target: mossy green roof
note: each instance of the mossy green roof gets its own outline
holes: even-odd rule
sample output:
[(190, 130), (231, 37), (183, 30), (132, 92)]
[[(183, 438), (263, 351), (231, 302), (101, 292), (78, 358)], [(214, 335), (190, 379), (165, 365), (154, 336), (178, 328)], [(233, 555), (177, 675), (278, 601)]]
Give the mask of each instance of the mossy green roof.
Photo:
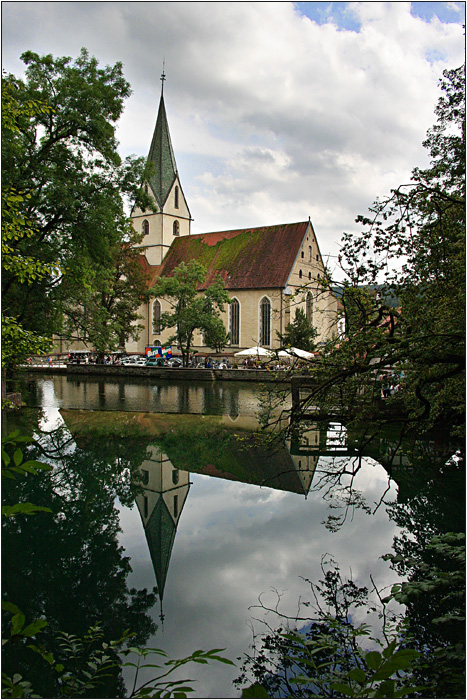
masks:
[(285, 224), (211, 233), (180, 237), (174, 241), (162, 264), (160, 272), (161, 276), (170, 276), (175, 268), (182, 262), (187, 263), (194, 258), (208, 269), (205, 286), (209, 286), (218, 273), (223, 277), (226, 289), (276, 288), (285, 287), (310, 222), (301, 222), (293, 224)]

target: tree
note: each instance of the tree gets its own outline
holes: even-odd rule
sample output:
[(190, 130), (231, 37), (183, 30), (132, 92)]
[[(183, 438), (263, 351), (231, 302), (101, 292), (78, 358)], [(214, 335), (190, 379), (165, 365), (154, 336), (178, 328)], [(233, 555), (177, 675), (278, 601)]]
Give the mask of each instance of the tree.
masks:
[[(143, 326), (139, 322), (138, 308), (147, 293), (147, 275), (140, 263), (140, 250), (132, 246), (140, 242), (141, 238), (128, 221), (124, 245), (117, 241), (109, 251), (110, 262), (99, 266), (89, 265), (78, 282), (72, 277), (67, 277), (63, 285), (63, 292), (69, 293), (70, 297), (74, 299), (80, 298), (80, 303), (73, 306), (63, 306), (64, 332), (66, 337), (84, 341), (102, 354), (107, 351), (123, 347), (129, 338), (137, 339)], [(85, 286), (81, 285), (85, 279)]]
[[(109, 309), (109, 296), (124, 289), (121, 280), (122, 255), (129, 255), (130, 229), (124, 207), (125, 199), (155, 209), (154, 203), (141, 186), (145, 175), (144, 159), (128, 158), (122, 162), (118, 154), (115, 127), (122, 112), (124, 99), (130, 94), (130, 87), (123, 75), (121, 63), (99, 69), (97, 61), (83, 49), (76, 60), (66, 57), (40, 56), (31, 52), (23, 53), (22, 58), (27, 67), (24, 81), (9, 75), (4, 76), (4, 94), (9, 113), (10, 128), (3, 129), (3, 186), (8, 192), (22, 192), (23, 199), (17, 202), (18, 213), (28, 224), (30, 234), (10, 241), (11, 255), (27, 260), (32, 257), (47, 271), (47, 266), (59, 266), (59, 273), (38, 275), (32, 280), (23, 279), (13, 267), (3, 267), (2, 282), (4, 309), (28, 331), (50, 336), (64, 332), (71, 338), (70, 321), (76, 314), (79, 338), (86, 339), (91, 333), (98, 337), (128, 337), (132, 332), (128, 319), (142, 301), (136, 292), (119, 306), (114, 301)], [(125, 286), (140, 289), (140, 273), (135, 274), (136, 266), (126, 265)], [(87, 324), (77, 311), (83, 300), (90, 305), (90, 296), (96, 310), (88, 315)], [(115, 329), (109, 333), (109, 314), (113, 317), (121, 311), (122, 315), (114, 320)]]
[[(360, 216), (357, 220), (365, 227), (360, 235), (344, 234), (340, 263), (347, 277), (342, 286), (341, 300), (346, 323), (346, 333), (330, 343), (315, 370), (316, 385), (311, 391), (308, 403), (339, 408), (342, 415), (367, 429), (369, 416), (376, 431), (386, 419), (391, 402), (397, 405), (397, 417), (404, 431), (415, 427), (422, 432), (439, 425), (457, 437), (464, 431), (465, 335), (465, 149), (464, 70), (445, 71), (441, 86), (443, 94), (436, 109), (437, 123), (429, 132), (425, 143), (432, 161), (427, 169), (414, 168), (411, 182), (392, 191), (390, 195), (374, 204), (370, 216)], [(380, 411), (378, 405), (382, 383), (388, 379), (398, 388), (393, 397)]]
[[(29, 196), (13, 187), (3, 186), (2, 191), (2, 272), (15, 278), (24, 286), (29, 287), (37, 280), (60, 273), (55, 262), (43, 263), (35, 256), (34, 251), (27, 255), (23, 254), (21, 247), (26, 241), (34, 236), (34, 229), (30, 221), (21, 214), (21, 208)], [(2, 370), (7, 374), (11, 374), (17, 365), (23, 362), (31, 354), (44, 354), (52, 348), (52, 340), (38, 333), (25, 329), (17, 317), (8, 309), (8, 305), (4, 303), (2, 309)], [(2, 85), (2, 133), (15, 134), (19, 131), (15, 121), (22, 116), (30, 117), (48, 111), (47, 106), (37, 101), (30, 101), (26, 104), (20, 104), (16, 98), (14, 86), (5, 81)]]
[(402, 626), (397, 624), (395, 617), (383, 600), (382, 627), (379, 635), (371, 636), (369, 626), (355, 621), (358, 608), (363, 608), (368, 613), (375, 613), (377, 609), (371, 601), (367, 587), (359, 587), (350, 579), (342, 579), (338, 564), (323, 557), (321, 565), (324, 578), (317, 583), (306, 580), (310, 586), (311, 601), (300, 600), (300, 605), (311, 609), (302, 616), (301, 606), (295, 617), (284, 615), (280, 609), (280, 594), (274, 608), (265, 606), (261, 599), (256, 607), (265, 613), (279, 618), (281, 626), (275, 629), (266, 621), (268, 632), (260, 636), (255, 633), (252, 648), (254, 652), (245, 654), (241, 675), (233, 682), (238, 686), (255, 682), (243, 691), (242, 697), (259, 698), (277, 697), (288, 698), (333, 698), (337, 697), (358, 698), (391, 698), (412, 696), (421, 688), (414, 685), (410, 670), (420, 653), (406, 646)]
[(166, 299), (170, 304), (172, 311), (161, 314), (160, 323), (161, 329), (176, 328), (175, 333), (170, 337), (169, 342), (176, 342), (181, 348), (184, 368), (188, 366), (189, 357), (193, 342), (194, 331), (199, 330), (212, 342), (219, 337), (219, 330), (222, 323), (219, 315), (224, 309), (224, 304), (230, 301), (222, 279), (219, 274), (212, 285), (201, 291), (202, 286), (206, 279), (207, 271), (205, 267), (193, 259), (188, 264), (182, 263), (175, 268), (171, 277), (161, 277), (156, 284), (149, 292), (151, 296)]
[(301, 349), (312, 353), (315, 349), (314, 339), (317, 337), (317, 331), (308, 320), (302, 309), (297, 308), (294, 320), (287, 325), (284, 334), (277, 332), (277, 336), (280, 341), (282, 348), (293, 347)]

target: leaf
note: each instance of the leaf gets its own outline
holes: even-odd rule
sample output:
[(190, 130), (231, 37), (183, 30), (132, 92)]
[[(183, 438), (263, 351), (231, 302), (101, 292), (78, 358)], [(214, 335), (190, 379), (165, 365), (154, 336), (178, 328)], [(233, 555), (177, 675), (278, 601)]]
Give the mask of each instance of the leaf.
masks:
[(242, 690), (241, 698), (270, 698), (265, 688), (261, 684), (255, 683), (249, 687)]
[(21, 610), (14, 604), (8, 601), (2, 601), (2, 610), (5, 610), (10, 612), (13, 614), (17, 614), (21, 613)]
[(11, 622), (11, 630), (10, 632), (12, 636), (19, 634), (23, 628), (25, 621), (25, 616), (21, 611), (12, 617)]
[(28, 644), (27, 647), (37, 653), (45, 660), (51, 665), (53, 665), (55, 660), (53, 654), (50, 652), (46, 652), (45, 648), (42, 645), (38, 647), (38, 646), (32, 644)]
[(376, 690), (374, 694), (374, 698), (394, 698), (395, 688), (395, 680), (385, 680)]
[(11, 517), (20, 514), (25, 514), (27, 515), (34, 514), (37, 512), (47, 512), (52, 513), (51, 509), (47, 507), (37, 506), (33, 504), (28, 502), (20, 503), (11, 506), (2, 506), (2, 515), (7, 517)]
[(385, 659), (387, 659), (393, 654), (397, 644), (397, 638), (394, 638), (386, 648), (382, 652)]
[(351, 698), (355, 696), (354, 692), (351, 687), (343, 683), (337, 682), (333, 683), (331, 683), (330, 688), (342, 694), (347, 697)]
[(356, 681), (357, 682), (362, 685), (366, 682), (366, 675), (362, 669), (358, 668), (353, 668), (348, 674), (349, 678)]
[(376, 651), (372, 651), (367, 653), (365, 657), (365, 661), (367, 665), (371, 670), (377, 670), (380, 666), (382, 661), (382, 657), (380, 653)]
[(372, 677), (372, 681), (387, 679), (396, 672), (405, 669), (410, 665), (412, 661), (420, 655), (418, 651), (410, 649), (402, 649), (397, 652), (385, 662), (381, 667)]
[(22, 635), (27, 637), (31, 636), (35, 636), (40, 630), (47, 626), (47, 621), (43, 619), (38, 619), (31, 623), (26, 627), (22, 630)]
[(14, 453), (13, 455), (13, 459), (16, 466), (19, 466), (23, 460), (23, 453), (21, 449), (17, 448)]

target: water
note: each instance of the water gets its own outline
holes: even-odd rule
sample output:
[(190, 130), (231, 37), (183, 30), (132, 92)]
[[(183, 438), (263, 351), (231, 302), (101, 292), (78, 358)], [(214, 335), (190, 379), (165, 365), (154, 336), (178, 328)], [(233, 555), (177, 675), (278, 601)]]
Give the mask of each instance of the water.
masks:
[[(34, 430), (53, 459), (55, 470), (29, 498), (52, 499), (55, 516), (42, 514), (28, 519), (19, 534), (13, 526), (3, 541), (13, 555), (5, 585), (8, 596), (38, 615), (42, 611), (55, 629), (78, 628), (88, 622), (109, 619), (117, 635), (126, 625), (138, 633), (147, 646), (161, 647), (172, 657), (184, 657), (196, 649), (225, 648), (224, 655), (236, 662), (251, 644), (253, 631), (263, 631), (258, 601), (272, 608), (281, 597), (281, 610), (294, 615), (299, 598), (310, 597), (303, 579), (321, 579), (322, 554), (333, 557), (356, 584), (370, 587), (370, 574), (381, 591), (397, 579), (381, 555), (389, 551), (399, 529), (389, 517), (385, 504), (407, 495), (407, 483), (391, 481), (385, 468), (372, 455), (364, 458), (352, 481), (353, 505), (346, 500), (349, 491), (339, 488), (334, 477), (340, 466), (351, 462), (342, 454), (346, 434), (340, 425), (310, 426), (299, 446), (287, 444), (272, 451), (252, 441), (251, 430), (257, 427), (258, 387), (251, 384), (221, 383), (171, 384), (140, 379), (78, 379), (37, 375), (29, 380), (24, 395), (30, 409), (19, 419), (24, 430)], [(231, 683), (240, 670), (216, 663), (184, 670), (182, 677), (196, 678), (194, 698), (239, 698), (240, 692)], [(156, 585), (163, 598), (152, 602), (148, 593)]]

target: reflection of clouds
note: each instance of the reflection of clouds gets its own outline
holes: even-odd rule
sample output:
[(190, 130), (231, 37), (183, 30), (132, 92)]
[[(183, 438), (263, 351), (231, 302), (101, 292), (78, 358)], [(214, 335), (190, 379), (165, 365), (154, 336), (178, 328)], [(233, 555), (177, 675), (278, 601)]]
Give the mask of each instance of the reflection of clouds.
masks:
[[(340, 565), (343, 577), (351, 575), (357, 584), (370, 586), (370, 572), (380, 589), (395, 581), (395, 575), (379, 557), (390, 550), (396, 528), (381, 507), (373, 517), (357, 510), (338, 533), (329, 533), (321, 524), (330, 511), (319, 493), (310, 493), (307, 500), (298, 495), (192, 474), (193, 485), (178, 527), (164, 596), (165, 626), (149, 644), (159, 644), (175, 657), (198, 648), (226, 647), (225, 655), (233, 659), (245, 652), (251, 640), (249, 620), (260, 615), (249, 607), (256, 604), (259, 594), (266, 592), (265, 602), (274, 602), (273, 587), (284, 592), (281, 609), (294, 615), (299, 597), (310, 600), (309, 589), (299, 576), (317, 581), (321, 576), (320, 563), (322, 553), (329, 552)], [(134, 510), (122, 513), (123, 536), (122, 543), (131, 557), (134, 580), (131, 585), (149, 586), (155, 583), (142, 527), (132, 519), (138, 515)], [(200, 680), (195, 697), (238, 697), (238, 691), (230, 687), (226, 695), (225, 689), (238, 672), (227, 668), (210, 667), (195, 668), (193, 674)], [(371, 503), (378, 500), (387, 482), (385, 470), (368, 462), (360, 470), (355, 486), (365, 490), (366, 499)]]

